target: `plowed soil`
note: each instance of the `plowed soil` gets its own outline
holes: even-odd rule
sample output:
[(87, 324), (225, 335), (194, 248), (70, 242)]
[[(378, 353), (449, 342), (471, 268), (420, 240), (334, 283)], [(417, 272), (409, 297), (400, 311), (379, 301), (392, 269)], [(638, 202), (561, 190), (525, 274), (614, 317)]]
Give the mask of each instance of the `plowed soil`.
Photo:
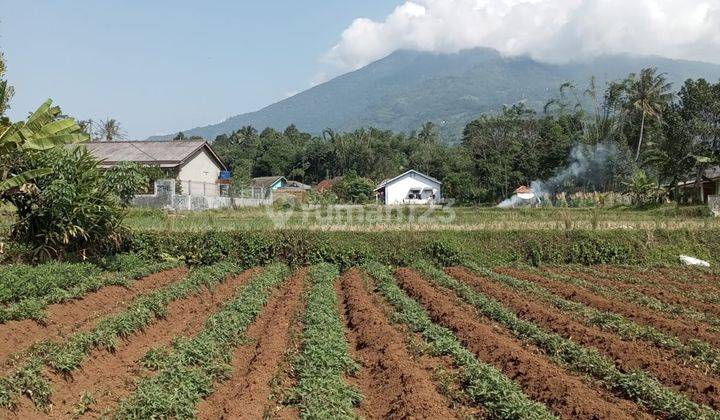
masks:
[(300, 305), (303, 292), (303, 281), (307, 270), (302, 270), (288, 279), (270, 301), (261, 314), (248, 329), (247, 337), (252, 343), (237, 348), (233, 357), (233, 374), (231, 378), (217, 386), (215, 392), (199, 405), (199, 418), (210, 419), (262, 418), (268, 409), (272, 387), (271, 381), (276, 374), (283, 356), (289, 344), (291, 333), (291, 323)]
[(614, 360), (623, 371), (644, 370), (668, 386), (687, 395), (696, 402), (708, 405), (716, 409), (720, 408), (720, 379), (703, 373), (688, 366), (682, 366), (677, 361), (673, 362), (671, 353), (640, 342), (622, 340), (618, 337), (594, 327), (587, 326), (573, 319), (573, 317), (558, 310), (535, 302), (488, 279), (478, 276), (459, 268), (448, 268), (447, 273), (470, 285), (478, 291), (498, 301), (515, 312), (519, 317), (537, 324), (547, 331), (552, 331), (587, 347), (595, 347), (602, 353)]
[(566, 275), (587, 281), (601, 286), (614, 288), (623, 291), (632, 291), (643, 294), (647, 296), (655, 298), (665, 303), (681, 306), (694, 309), (700, 312), (705, 312), (714, 314), (720, 316), (720, 305), (715, 305), (709, 304), (695, 300), (671, 291), (666, 288), (660, 288), (637, 284), (632, 284), (600, 278), (597, 276), (573, 270), (560, 268), (549, 269), (550, 272)]
[(496, 272), (536, 283), (566, 299), (582, 303), (601, 310), (613, 312), (623, 315), (639, 323), (652, 326), (660, 330), (668, 332), (686, 341), (693, 339), (699, 339), (716, 346), (720, 345), (720, 335), (708, 330), (709, 326), (703, 323), (691, 322), (678, 319), (673, 319), (663, 315), (656, 311), (633, 304), (604, 298), (577, 286), (552, 280), (543, 276), (537, 275), (513, 268), (497, 268)]
[(537, 401), (543, 402), (556, 413), (565, 418), (583, 418), (587, 419), (608, 418), (618, 419), (622, 418), (649, 417), (634, 403), (616, 398), (604, 391), (583, 382), (580, 378), (561, 368), (545, 356), (538, 350), (511, 337), (504, 329), (481, 318), (470, 308), (460, 304), (448, 293), (444, 293), (432, 286), (415, 272), (407, 269), (398, 269), (396, 275), (399, 282), (408, 294), (420, 302), (428, 311), (433, 321), (452, 330), (465, 346), (477, 355), (479, 359), (496, 367), (509, 377), (519, 383), (527, 395)]
[[(91, 353), (82, 368), (68, 377), (51, 374), (53, 391), (53, 407), (50, 414), (54, 417), (65, 418), (71, 416), (77, 405), (83, 392), (89, 392), (97, 402), (91, 406), (88, 416), (94, 417), (112, 410), (121, 399), (129, 395), (134, 389), (137, 378), (148, 374), (136, 362), (151, 348), (169, 345), (176, 336), (192, 337), (203, 328), (205, 321), (225, 303), (235, 295), (236, 288), (246, 283), (259, 269), (252, 269), (221, 283), (212, 291), (206, 289), (185, 299), (173, 302), (168, 307), (166, 317), (157, 321), (144, 330), (125, 339), (116, 352), (98, 351)], [(20, 419), (36, 411), (19, 412)]]
[(691, 284), (699, 284), (708, 286), (720, 292), (720, 275), (702, 271), (699, 269), (689, 269), (685, 267), (681, 268), (663, 268), (658, 271), (665, 277), (673, 279), (683, 276), (683, 281), (688, 282), (684, 279), (691, 279)]
[(374, 301), (363, 283), (360, 273), (355, 269), (344, 274), (340, 286), (341, 307), (345, 316), (349, 341), (354, 347), (354, 355), (360, 363), (362, 367), (354, 383), (365, 396), (359, 408), (359, 414), (367, 418), (379, 419), (392, 418), (456, 418), (455, 413), (448, 407), (449, 403), (439, 392), (429, 375), (413, 358), (406, 347), (403, 335), (393, 328), (386, 316)]
[[(593, 268), (598, 272), (611, 276), (616, 280), (623, 281), (623, 277), (634, 278), (661, 287), (669, 285), (685, 291), (694, 291), (702, 293), (708, 292), (716, 294), (720, 293), (720, 283), (716, 283), (703, 278), (698, 275), (697, 281), (680, 280), (679, 276), (675, 274), (677, 269), (659, 269), (655, 270), (651, 273), (614, 266), (599, 266)], [(695, 271), (683, 272), (684, 277), (694, 278)]]
[(121, 311), (128, 306), (131, 300), (139, 295), (164, 286), (180, 279), (187, 274), (187, 268), (177, 268), (154, 274), (132, 282), (129, 287), (109, 286), (88, 294), (81, 298), (60, 304), (49, 305), (45, 311), (47, 318), (43, 323), (32, 320), (11, 321), (0, 325), (0, 365), (4, 365), (12, 355), (20, 353), (36, 343), (48, 339), (58, 339), (74, 332), (90, 330), (100, 318)]

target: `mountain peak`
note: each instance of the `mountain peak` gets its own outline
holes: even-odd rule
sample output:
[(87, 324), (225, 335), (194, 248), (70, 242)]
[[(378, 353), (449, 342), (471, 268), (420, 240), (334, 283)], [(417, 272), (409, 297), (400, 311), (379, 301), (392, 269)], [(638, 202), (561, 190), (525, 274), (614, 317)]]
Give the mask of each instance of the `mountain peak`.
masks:
[[(475, 48), (454, 53), (444, 54), (406, 50), (398, 50), (375, 62), (254, 112), (231, 117), (221, 123), (182, 131), (188, 136), (197, 135), (210, 139), (224, 133), (229, 133), (249, 124), (259, 129), (270, 127), (281, 130), (293, 123), (298, 129), (317, 134), (327, 127), (339, 131), (348, 131), (368, 126), (405, 132), (417, 130), (424, 122), (433, 121), (440, 125), (443, 136), (450, 141), (457, 140), (466, 124), (480, 115), (500, 110), (503, 105), (525, 101), (530, 107), (540, 110), (547, 101), (556, 95), (560, 85), (570, 80), (583, 87), (594, 75), (601, 81), (617, 80), (646, 67), (657, 67), (668, 75), (668, 79), (678, 85), (688, 78), (720, 79), (720, 66), (707, 63), (670, 59), (656, 56), (606, 55), (584, 62), (561, 64), (550, 64), (537, 61), (527, 56), (504, 57), (497, 51), (486, 48)], [(171, 139), (174, 134), (149, 138), (153, 140)]]

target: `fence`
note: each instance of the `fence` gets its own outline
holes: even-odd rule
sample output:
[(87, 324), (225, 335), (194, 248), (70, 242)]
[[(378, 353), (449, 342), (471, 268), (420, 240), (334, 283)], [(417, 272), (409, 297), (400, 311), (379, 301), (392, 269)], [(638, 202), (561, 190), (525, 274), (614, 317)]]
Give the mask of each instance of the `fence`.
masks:
[(710, 208), (714, 215), (720, 217), (720, 195), (712, 195), (708, 197), (708, 204)]
[(155, 182), (153, 194), (137, 195), (131, 203), (137, 207), (183, 210), (199, 210), (240, 207), (271, 205), (273, 200), (272, 191), (262, 188), (253, 188), (233, 190), (230, 185), (183, 181), (168, 180), (159, 180)]

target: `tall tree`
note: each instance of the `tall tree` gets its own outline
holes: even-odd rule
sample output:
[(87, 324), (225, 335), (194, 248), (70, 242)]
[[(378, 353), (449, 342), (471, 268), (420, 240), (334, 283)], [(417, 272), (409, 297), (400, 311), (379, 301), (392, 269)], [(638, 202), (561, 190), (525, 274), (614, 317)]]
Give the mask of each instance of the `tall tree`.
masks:
[(627, 110), (630, 111), (634, 110), (640, 113), (641, 117), (639, 138), (637, 144), (635, 156), (637, 162), (639, 159), (645, 133), (646, 123), (647, 118), (651, 118), (657, 121), (661, 120), (663, 112), (673, 99), (673, 95), (671, 91), (672, 84), (667, 81), (665, 73), (658, 73), (657, 68), (647, 68), (641, 70), (639, 75), (632, 73), (625, 82), (625, 86), (627, 97)]
[(99, 125), (98, 133), (100, 138), (106, 141), (111, 141), (123, 139), (125, 135), (121, 128), (121, 124), (116, 120), (108, 117), (105, 121), (101, 121)]
[(10, 125), (9, 119), (4, 115), (9, 107), (9, 102), (13, 95), (14, 91), (12, 86), (9, 86), (7, 80), (4, 79), (6, 70), (4, 56), (0, 51), (0, 127)]

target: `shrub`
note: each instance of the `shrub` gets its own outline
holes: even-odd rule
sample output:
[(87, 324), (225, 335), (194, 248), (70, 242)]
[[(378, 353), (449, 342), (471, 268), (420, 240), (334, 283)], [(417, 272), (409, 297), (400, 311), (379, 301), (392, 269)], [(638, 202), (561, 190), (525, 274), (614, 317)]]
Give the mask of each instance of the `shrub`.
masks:
[(460, 252), (450, 244), (444, 241), (440, 241), (436, 240), (429, 243), (426, 248), (426, 253), (438, 264), (442, 266), (456, 266), (461, 264), (464, 260)]
[(105, 173), (105, 181), (108, 187), (121, 201), (125, 205), (129, 205), (132, 200), (139, 191), (146, 190), (150, 182), (150, 178), (146, 169), (141, 165), (135, 162), (122, 162), (115, 167), (108, 169)]
[(123, 230), (121, 226), (123, 211), (120, 201), (98, 167), (98, 163), (84, 147), (78, 147), (71, 150), (59, 149), (35, 153), (23, 162), (26, 170), (46, 167), (51, 169), (52, 173), (35, 181), (35, 184), (27, 184), (9, 197), (9, 201), (17, 208), (17, 219), (11, 230), (11, 235), (15, 241), (30, 244), (35, 258), (62, 258), (68, 254), (76, 253), (105, 254), (116, 250), (122, 242)]
[(375, 184), (369, 179), (360, 177), (356, 174), (351, 172), (349, 175), (344, 176), (342, 180), (333, 185), (332, 189), (339, 199), (345, 202), (360, 204), (367, 203), (374, 194)]

